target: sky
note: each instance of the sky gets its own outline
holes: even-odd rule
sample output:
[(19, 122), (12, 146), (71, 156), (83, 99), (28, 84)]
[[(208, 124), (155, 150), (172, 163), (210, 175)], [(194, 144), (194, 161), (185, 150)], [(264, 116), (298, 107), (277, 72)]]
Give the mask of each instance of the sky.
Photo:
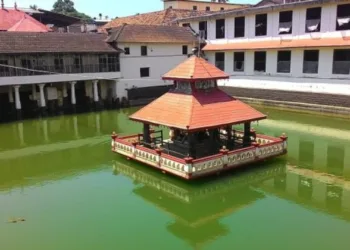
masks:
[[(82, 12), (92, 17), (98, 17), (99, 13), (102, 13), (103, 16), (108, 16), (111, 18), (133, 15), (137, 13), (141, 13), (162, 10), (163, 8), (163, 2), (160, 0), (73, 0), (75, 7), (77, 11)], [(6, 6), (13, 6), (15, 1), (17, 2), (18, 7), (29, 7), (29, 5), (36, 4), (40, 8), (44, 9), (51, 10), (55, 0), (8, 0), (4, 0)], [(236, 2), (243, 3), (254, 3), (259, 2), (256, 0), (231, 0), (232, 3)]]

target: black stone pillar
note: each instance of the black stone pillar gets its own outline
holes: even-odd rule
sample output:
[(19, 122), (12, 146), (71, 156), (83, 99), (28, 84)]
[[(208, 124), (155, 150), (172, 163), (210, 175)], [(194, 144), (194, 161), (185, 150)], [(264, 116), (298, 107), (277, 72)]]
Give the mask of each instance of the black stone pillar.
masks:
[(193, 133), (188, 133), (188, 144), (189, 146), (188, 151), (188, 155), (193, 158), (196, 158), (196, 153), (195, 142), (195, 138)]
[(244, 130), (243, 145), (246, 146), (250, 146), (251, 144), (251, 140), (250, 136), (251, 134), (250, 132), (251, 128), (251, 124), (250, 122), (246, 122), (245, 124), (244, 122)]
[(150, 125), (145, 123), (143, 125), (143, 141), (146, 143), (150, 143)]

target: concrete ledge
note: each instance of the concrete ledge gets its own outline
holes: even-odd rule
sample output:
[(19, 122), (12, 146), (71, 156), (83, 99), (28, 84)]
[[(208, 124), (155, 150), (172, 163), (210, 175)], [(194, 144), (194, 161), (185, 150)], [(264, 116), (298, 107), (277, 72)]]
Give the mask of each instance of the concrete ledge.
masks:
[(350, 114), (350, 108), (345, 107), (333, 106), (315, 104), (295, 102), (279, 101), (263, 99), (251, 98), (245, 97), (235, 96), (236, 98), (253, 105), (258, 105), (272, 107), (284, 110), (287, 110), (308, 113), (320, 113), (325, 115), (336, 116), (344, 117), (349, 118)]

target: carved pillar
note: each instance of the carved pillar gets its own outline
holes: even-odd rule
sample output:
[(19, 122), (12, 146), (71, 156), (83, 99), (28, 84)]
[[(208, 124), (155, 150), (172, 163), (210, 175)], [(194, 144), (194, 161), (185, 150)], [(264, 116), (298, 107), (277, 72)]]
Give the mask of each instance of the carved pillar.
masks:
[(76, 99), (75, 88), (76, 82), (74, 81), (69, 83), (71, 84), (71, 103), (73, 112), (77, 111), (76, 110)]
[(45, 113), (46, 106), (46, 102), (45, 98), (44, 89), (45, 84), (39, 84), (38, 87), (39, 85), (40, 95), (40, 104), (41, 114), (44, 115), (45, 115), (46, 111)]
[(19, 90), (20, 86), (16, 85), (18, 86), (14, 86), (15, 92), (15, 104), (17, 115), (17, 119), (21, 119), (22, 117), (22, 110), (20, 96)]
[(150, 125), (145, 123), (143, 125), (143, 141), (146, 143), (150, 143)]
[(246, 146), (250, 146), (251, 144), (251, 140), (250, 136), (251, 130), (251, 124), (250, 122), (246, 122), (245, 124), (244, 122), (244, 130), (243, 145)]

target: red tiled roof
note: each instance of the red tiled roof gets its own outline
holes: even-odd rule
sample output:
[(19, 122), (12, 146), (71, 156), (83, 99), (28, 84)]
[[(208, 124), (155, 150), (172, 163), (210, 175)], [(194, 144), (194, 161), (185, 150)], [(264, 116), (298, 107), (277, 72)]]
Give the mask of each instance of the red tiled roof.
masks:
[(189, 29), (185, 27), (175, 26), (144, 25), (132, 25), (124, 24), (124, 25), (111, 30), (107, 42), (141, 43), (185, 43), (185, 44), (197, 42), (197, 39)]
[(207, 15), (211, 13), (215, 13), (216, 12), (186, 10), (182, 9), (166, 9), (166, 10), (151, 12), (118, 18), (113, 20), (105, 25), (104, 25), (102, 29), (114, 28), (126, 24), (159, 25), (174, 25), (177, 19), (190, 17), (194, 17), (198, 16)]
[(204, 59), (193, 55), (185, 61), (180, 64), (165, 74), (161, 77), (165, 80), (186, 79), (224, 79), (229, 78), (229, 75), (219, 69)]
[(25, 13), (19, 10), (11, 9), (0, 9), (0, 31), (14, 31), (35, 32), (49, 32), (50, 30), (48, 27), (41, 23)]
[(304, 39), (282, 40), (275, 40), (253, 41), (249, 41), (239, 42), (220, 44), (208, 44), (202, 49), (205, 51), (212, 51), (235, 50), (246, 50), (269, 49), (292, 48), (297, 48), (320, 47), (337, 47), (350, 46), (350, 37), (340, 37), (336, 38), (318, 38), (310, 39), (312, 38)]
[(218, 127), (233, 124), (238, 124), (250, 121), (265, 119), (266, 116), (248, 105), (230, 96), (217, 88), (210, 93), (200, 92), (196, 92), (191, 95), (169, 92), (165, 94), (151, 103), (130, 116), (130, 119), (137, 121), (146, 122), (153, 124), (162, 125), (173, 128), (186, 129), (191, 131), (195, 130)]

